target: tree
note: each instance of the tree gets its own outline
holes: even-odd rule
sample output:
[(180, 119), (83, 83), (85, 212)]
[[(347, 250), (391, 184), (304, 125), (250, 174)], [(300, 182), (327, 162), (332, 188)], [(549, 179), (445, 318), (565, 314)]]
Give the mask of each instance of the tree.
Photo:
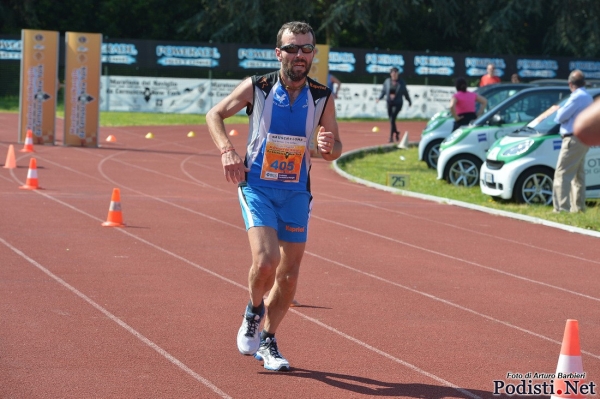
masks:
[(302, 20), (310, 23), (316, 31), (318, 41), (336, 47), (350, 47), (441, 52), (474, 52), (486, 54), (516, 54), (600, 57), (600, 29), (596, 21), (600, 20), (600, 0), (508, 0), (502, 1), (458, 0), (299, 0), (292, 2), (269, 0), (145, 0), (3, 0), (0, 4), (0, 33), (18, 34), (22, 28), (66, 31), (99, 32), (112, 38), (227, 42), (253, 44), (274, 44), (276, 32), (285, 21)]

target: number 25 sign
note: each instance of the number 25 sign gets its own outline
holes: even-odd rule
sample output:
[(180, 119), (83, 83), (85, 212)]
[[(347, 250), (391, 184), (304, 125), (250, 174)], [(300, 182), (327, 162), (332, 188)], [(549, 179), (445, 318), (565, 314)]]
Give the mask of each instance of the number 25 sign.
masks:
[(388, 172), (387, 175), (387, 186), (389, 186), (401, 189), (408, 188), (409, 184), (409, 175), (405, 174), (401, 174), (392, 172)]

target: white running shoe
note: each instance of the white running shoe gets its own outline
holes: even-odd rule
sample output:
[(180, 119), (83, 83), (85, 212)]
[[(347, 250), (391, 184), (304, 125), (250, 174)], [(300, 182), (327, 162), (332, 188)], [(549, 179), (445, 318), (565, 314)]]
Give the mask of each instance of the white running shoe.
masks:
[(264, 360), (264, 368), (269, 370), (276, 371), (290, 371), (290, 364), (279, 352), (275, 338), (268, 338), (261, 342), (260, 346), (254, 356), (258, 360)]
[(240, 353), (244, 355), (254, 355), (259, 348), (260, 342), (259, 326), (261, 322), (262, 316), (258, 314), (251, 313), (247, 308), (244, 315), (242, 324), (238, 332), (237, 339), (237, 346)]

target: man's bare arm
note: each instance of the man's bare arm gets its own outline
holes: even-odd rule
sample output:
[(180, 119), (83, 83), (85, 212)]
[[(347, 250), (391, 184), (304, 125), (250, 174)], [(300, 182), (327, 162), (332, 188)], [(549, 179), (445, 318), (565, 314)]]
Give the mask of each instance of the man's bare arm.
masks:
[(212, 108), (206, 115), (206, 121), (211, 137), (221, 153), (221, 160), (223, 167), (225, 176), (227, 180), (236, 184), (244, 180), (247, 169), (244, 165), (243, 160), (237, 153), (227, 135), (224, 120), (234, 115), (244, 108), (251, 104), (253, 99), (253, 89), (251, 79), (248, 78), (235, 88), (231, 93)]
[(334, 99), (330, 97), (327, 103), (321, 119), (321, 128), (318, 133), (317, 142), (317, 146), (323, 158), (328, 161), (333, 161), (341, 156), (342, 150), (342, 143), (339, 134), (338, 125), (336, 120)]

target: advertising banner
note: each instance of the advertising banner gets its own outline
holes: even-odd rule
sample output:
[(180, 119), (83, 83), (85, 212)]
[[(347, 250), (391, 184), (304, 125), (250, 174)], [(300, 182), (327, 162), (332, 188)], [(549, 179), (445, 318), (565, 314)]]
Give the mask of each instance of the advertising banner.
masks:
[[(116, 76), (102, 76), (102, 109), (114, 111), (166, 113), (185, 113), (206, 114), (210, 108), (229, 94), (242, 81), (238, 80), (219, 80), (175, 78), (159, 78)], [(381, 92), (381, 85), (344, 83), (341, 88), (335, 101), (337, 116), (341, 118), (387, 118), (387, 110), (385, 101), (375, 102)], [(437, 112), (448, 108), (451, 97), (456, 91), (454, 87), (444, 86), (407, 85), (412, 102), (411, 108), (406, 101), (398, 118), (429, 118)], [(245, 108), (238, 113), (245, 116)]]
[(33, 144), (54, 144), (55, 136), (56, 99), (58, 78), (58, 49), (59, 33), (54, 31), (32, 30), (22, 30), (22, 51), (20, 79), (20, 112), (18, 132), (18, 139), (20, 143), (25, 141), (28, 129), (32, 131)]
[[(101, 109), (113, 111), (166, 113), (188, 113), (205, 114), (217, 103), (228, 95), (240, 84), (241, 80), (221, 80), (174, 78), (161, 78), (114, 76), (102, 76), (102, 85)], [(245, 114), (245, 110), (241, 110), (239, 114)]]
[[(583, 58), (518, 55), (447, 53), (420, 51), (325, 47), (319, 44), (314, 66), (321, 70), (323, 59), (327, 59), (328, 69), (343, 81), (351, 82), (356, 77), (372, 76), (375, 80), (387, 77), (391, 67), (397, 67), (403, 79), (423, 78), (425, 83), (427, 77), (448, 77), (449, 86), (456, 77), (477, 79), (486, 73), (486, 66), (490, 63), (495, 65), (497, 75), (504, 81), (509, 81), (511, 75), (516, 73), (525, 81), (548, 78), (566, 79), (572, 69), (582, 69), (587, 79), (598, 79), (600, 75), (599, 68), (600, 60)], [(198, 70), (206, 70), (206, 78), (212, 78), (212, 71), (243, 73), (247, 76), (278, 70), (280, 65), (275, 55), (274, 45), (264, 45), (123, 39), (111, 38), (102, 43), (102, 60), (107, 76), (111, 70), (111, 66), (172, 70), (178, 76), (185, 76), (186, 71), (195, 70), (195, 77)], [(21, 61), (23, 43), (17, 35), (0, 35), (0, 63)], [(59, 52), (63, 51), (64, 42), (59, 40)], [(58, 61), (60, 66), (64, 65), (62, 56)]]
[(97, 147), (99, 128), (99, 111), (102, 38), (102, 34), (71, 32), (66, 32), (65, 41), (66, 45), (65, 64), (65, 107), (64, 130), (64, 145), (90, 147)]
[[(385, 99), (375, 103), (381, 93), (382, 85), (364, 84), (348, 84), (344, 83), (341, 87), (336, 100), (336, 115), (340, 118), (387, 118), (387, 105)], [(409, 93), (412, 103), (410, 107), (405, 100), (402, 109), (398, 115), (398, 119), (421, 118), (429, 118), (439, 111), (448, 109), (451, 97), (456, 91), (454, 87), (440, 86), (407, 85), (407, 89)]]

